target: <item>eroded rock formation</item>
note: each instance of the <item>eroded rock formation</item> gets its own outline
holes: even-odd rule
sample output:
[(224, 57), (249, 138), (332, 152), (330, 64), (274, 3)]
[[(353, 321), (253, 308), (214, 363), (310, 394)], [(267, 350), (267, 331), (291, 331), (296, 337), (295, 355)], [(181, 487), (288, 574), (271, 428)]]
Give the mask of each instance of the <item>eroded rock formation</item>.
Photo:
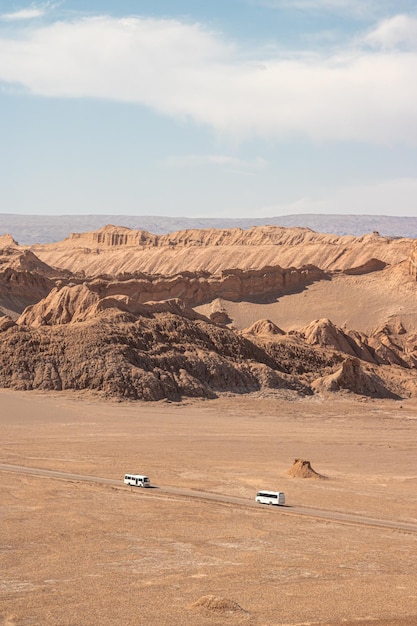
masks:
[(409, 271), (413, 278), (417, 281), (417, 243), (415, 243), (413, 248), (408, 259), (409, 263)]
[(346, 390), (366, 396), (381, 398), (399, 399), (400, 396), (391, 390), (383, 379), (372, 369), (363, 364), (359, 359), (348, 357), (343, 362), (340, 368), (330, 375), (318, 379), (312, 383), (312, 387), (318, 391), (334, 391)]
[(301, 459), (295, 459), (293, 464), (286, 473), (294, 478), (311, 479), (325, 479), (325, 476), (315, 471), (312, 467), (310, 461)]
[(158, 236), (145, 232), (107, 225), (98, 231), (80, 234), (73, 234), (70, 238), (55, 244), (34, 245), (30, 249), (47, 264), (77, 273), (82, 272), (87, 276), (132, 274), (143, 273), (154, 275), (170, 276), (186, 272), (207, 272), (212, 275), (235, 269), (248, 270), (258, 270), (264, 267), (299, 268), (306, 266), (315, 266), (324, 272), (333, 271), (347, 271), (358, 274), (379, 270), (387, 264), (394, 264), (408, 259), (413, 240), (382, 237), (375, 233), (361, 237), (325, 235), (304, 228), (256, 227), (245, 230), (239, 228), (223, 230), (190, 230)]
[[(416, 284), (406, 270), (415, 267), (416, 246), (409, 241), (384, 238), (375, 233), (362, 238), (321, 235), (307, 229), (260, 228), (213, 231), (185, 231), (162, 236), (108, 226), (100, 231), (75, 236), (54, 246), (20, 248), (9, 235), (1, 237), (0, 264), (0, 356), (0, 386), (22, 389), (89, 389), (117, 397), (152, 400), (192, 397), (213, 397), (222, 392), (243, 393), (285, 390), (304, 394), (346, 391), (372, 397), (398, 398), (417, 394), (417, 324), (412, 310), (389, 299), (386, 320), (369, 332), (338, 326), (325, 316), (288, 332), (269, 319), (259, 319), (243, 331), (237, 331), (224, 303), (270, 303), (293, 294), (342, 277), (348, 289), (372, 274), (367, 286), (380, 285), (378, 276), (388, 277), (392, 285), (404, 283), (405, 302), (415, 302)], [(191, 308), (207, 302), (206, 316)]]
[[(65, 323), (42, 325), (40, 317), (29, 326), (25, 316), (3, 330), (0, 343), (0, 386), (21, 389), (61, 390), (66, 389), (99, 391), (108, 395), (133, 399), (158, 400), (165, 398), (176, 400), (186, 397), (200, 397), (213, 398), (219, 392), (247, 393), (266, 388), (278, 389), (283, 388), (309, 393), (309, 389), (296, 378), (282, 373), (273, 359), (260, 347), (226, 328), (217, 326), (188, 308), (179, 301), (129, 306), (127, 299), (94, 300), (83, 309), (80, 320), (80, 309), (68, 307), (64, 312)], [(50, 321), (48, 308), (43, 311)]]
[(46, 297), (59, 279), (69, 277), (69, 273), (53, 269), (41, 261), (31, 251), (20, 249), (11, 238), (2, 237), (2, 241), (8, 240), (11, 244), (0, 249), (0, 311), (15, 317), (19, 314), (28, 306)]

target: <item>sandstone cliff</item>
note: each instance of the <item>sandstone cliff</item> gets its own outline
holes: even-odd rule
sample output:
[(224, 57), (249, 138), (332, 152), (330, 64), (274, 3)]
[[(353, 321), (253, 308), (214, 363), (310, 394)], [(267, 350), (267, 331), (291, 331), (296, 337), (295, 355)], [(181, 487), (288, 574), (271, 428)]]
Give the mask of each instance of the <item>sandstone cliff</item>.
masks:
[[(270, 393), (285, 389), (302, 394), (347, 391), (365, 395), (395, 398), (416, 395), (417, 342), (416, 281), (413, 272), (416, 250), (414, 241), (384, 238), (375, 233), (360, 238), (323, 235), (304, 229), (262, 228), (213, 231), (185, 231), (162, 236), (108, 226), (100, 231), (77, 235), (55, 245), (20, 247), (9, 237), (0, 238), (0, 350), (0, 385), (23, 389), (88, 389), (118, 397), (152, 400), (191, 397), (214, 397), (219, 393)], [(279, 315), (266, 319), (247, 311), (279, 310), (281, 303), (289, 303), (287, 319), (296, 320), (301, 310), (308, 321), (295, 327), (280, 323)], [(355, 327), (335, 323), (327, 313), (330, 301), (336, 314), (354, 311), (359, 322), (366, 318), (366, 324)], [(238, 310), (246, 311), (241, 318), (250, 320), (247, 326), (236, 324)], [(314, 317), (315, 308), (322, 314)]]
[[(297, 270), (292, 268), (285, 270), (279, 267), (267, 267), (260, 270), (235, 270), (225, 271), (220, 275), (211, 276), (207, 274), (186, 272), (172, 277), (153, 276), (144, 276), (132, 278), (124, 276), (117, 280), (106, 278), (86, 280), (82, 281), (79, 277), (75, 277), (75, 282), (61, 279), (56, 283), (60, 286), (77, 282), (88, 286), (90, 291), (98, 294), (102, 297), (116, 295), (125, 295), (138, 302), (143, 303), (153, 300), (163, 300), (179, 298), (191, 306), (195, 306), (221, 298), (232, 301), (264, 299), (302, 289), (307, 285), (326, 277), (324, 273), (313, 267), (305, 267)], [(59, 308), (52, 316), (60, 315), (59, 310), (66, 306), (65, 297), (67, 290), (59, 294), (59, 299), (49, 305), (54, 309)], [(54, 294), (60, 291), (58, 286)], [(49, 284), (50, 289), (52, 284), (51, 280)], [(40, 306), (46, 306), (43, 302)]]
[(412, 277), (417, 281), (417, 242), (415, 242), (413, 247), (410, 253), (409, 258), (409, 271)]
[(408, 259), (413, 240), (382, 237), (375, 233), (361, 237), (325, 235), (303, 228), (288, 229), (279, 227), (255, 227), (245, 231), (241, 229), (184, 231), (160, 236), (118, 227), (108, 226), (95, 232), (74, 235), (60, 243), (31, 246), (32, 251), (49, 265), (76, 272), (84, 272), (87, 276), (134, 274), (139, 272), (169, 276), (187, 271), (194, 272), (204, 271), (214, 275), (232, 269), (259, 269), (266, 266), (279, 266), (283, 268), (299, 268), (313, 265), (324, 271), (344, 271), (360, 267), (359, 271), (375, 268), (380, 264), (393, 264)]

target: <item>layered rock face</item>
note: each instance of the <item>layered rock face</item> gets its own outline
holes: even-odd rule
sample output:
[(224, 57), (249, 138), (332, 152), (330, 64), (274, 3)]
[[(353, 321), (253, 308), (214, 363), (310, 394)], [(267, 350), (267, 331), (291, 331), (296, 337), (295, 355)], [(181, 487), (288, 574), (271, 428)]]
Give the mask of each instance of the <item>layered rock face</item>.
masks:
[(51, 306), (45, 306), (28, 326), (26, 314), (1, 333), (0, 350), (0, 386), (21, 389), (61, 390), (65, 389), (101, 391), (107, 395), (132, 399), (157, 400), (165, 398), (178, 401), (183, 397), (197, 397), (214, 398), (218, 392), (246, 393), (257, 391), (263, 388), (291, 389), (309, 393), (309, 389), (296, 378), (280, 372), (278, 364), (260, 347), (226, 328), (215, 325), (177, 301), (144, 305), (139, 305), (126, 298), (99, 299), (95, 293), (86, 294), (84, 286), (78, 290), (78, 306), (69, 305), (70, 295), (66, 289), (67, 308), (60, 310), (64, 317), (51, 319)]
[[(89, 281), (80, 281), (79, 277), (70, 283), (76, 282), (88, 285), (89, 290), (103, 297), (117, 295), (125, 295), (140, 303), (179, 298), (191, 306), (195, 306), (221, 298), (231, 301), (249, 300), (284, 294), (304, 287), (327, 276), (318, 269), (313, 267), (284, 270), (279, 267), (272, 268), (268, 267), (261, 270), (232, 270), (223, 272), (221, 276), (214, 276), (198, 273), (184, 273), (173, 277), (147, 276), (132, 278), (125, 277), (121, 280), (104, 279), (93, 279)], [(65, 291), (59, 295), (60, 300), (65, 299)], [(63, 302), (50, 305), (65, 306)], [(58, 284), (62, 285), (64, 281), (60, 280)]]
[[(91, 390), (115, 397), (150, 400), (213, 397), (220, 393), (287, 393), (298, 394), (353, 392), (373, 397), (399, 398), (417, 395), (417, 328), (410, 303), (416, 302), (417, 284), (411, 277), (416, 258), (416, 244), (408, 240), (392, 240), (373, 234), (362, 238), (321, 235), (305, 229), (260, 228), (213, 231), (185, 231), (162, 236), (108, 226), (100, 231), (73, 236), (61, 244), (20, 248), (11, 237), (1, 237), (0, 264), (0, 386), (22, 389), (65, 390)], [(368, 333), (339, 326), (324, 316), (288, 332), (269, 319), (258, 319), (245, 330), (237, 331), (223, 303), (269, 303), (304, 292), (318, 284), (329, 284), (342, 276), (347, 287), (361, 285), (363, 280), (376, 291), (384, 282), (380, 277), (389, 277), (390, 284), (403, 285), (401, 302), (386, 297), (386, 320)], [(192, 309), (206, 302), (210, 309), (206, 317)]]
[(413, 240), (382, 237), (375, 233), (361, 237), (325, 235), (301, 228), (288, 229), (279, 227), (255, 227), (245, 231), (241, 229), (215, 230), (192, 230), (158, 236), (146, 232), (111, 226), (107, 226), (93, 233), (74, 234), (68, 239), (56, 244), (35, 245), (30, 248), (38, 257), (51, 266), (69, 270), (74, 273), (83, 272), (85, 276), (94, 277), (102, 275), (144, 274), (170, 276), (186, 272), (206, 272), (217, 275), (230, 269), (255, 270), (265, 267), (298, 268), (314, 266), (325, 272), (336, 271), (364, 272), (379, 269), (385, 265), (397, 263), (408, 258)]
[(416, 281), (417, 279), (417, 243), (415, 243), (413, 249), (410, 254), (409, 259), (409, 271), (412, 276)]

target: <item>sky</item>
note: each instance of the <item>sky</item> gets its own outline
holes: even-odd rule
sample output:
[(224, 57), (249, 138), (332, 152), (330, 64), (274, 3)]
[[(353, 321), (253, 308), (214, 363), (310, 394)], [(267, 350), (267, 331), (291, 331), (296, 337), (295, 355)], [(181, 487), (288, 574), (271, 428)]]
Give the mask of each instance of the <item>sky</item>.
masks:
[(417, 216), (417, 0), (116, 0), (62, 0), (38, 2), (0, 0), (0, 214), (69, 215), (113, 215), (254, 218), (310, 213)]

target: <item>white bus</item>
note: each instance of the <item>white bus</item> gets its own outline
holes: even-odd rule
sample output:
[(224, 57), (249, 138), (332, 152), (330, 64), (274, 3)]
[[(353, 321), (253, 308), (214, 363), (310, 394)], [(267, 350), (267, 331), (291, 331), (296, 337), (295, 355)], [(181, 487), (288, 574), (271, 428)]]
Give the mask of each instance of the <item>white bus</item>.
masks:
[(284, 492), (280, 492), (270, 491), (263, 490), (258, 492), (256, 496), (256, 501), (262, 504), (283, 505), (285, 504), (285, 496)]
[(124, 482), (125, 484), (139, 487), (150, 487), (150, 480), (147, 476), (143, 475), (127, 474), (125, 474), (124, 478)]

